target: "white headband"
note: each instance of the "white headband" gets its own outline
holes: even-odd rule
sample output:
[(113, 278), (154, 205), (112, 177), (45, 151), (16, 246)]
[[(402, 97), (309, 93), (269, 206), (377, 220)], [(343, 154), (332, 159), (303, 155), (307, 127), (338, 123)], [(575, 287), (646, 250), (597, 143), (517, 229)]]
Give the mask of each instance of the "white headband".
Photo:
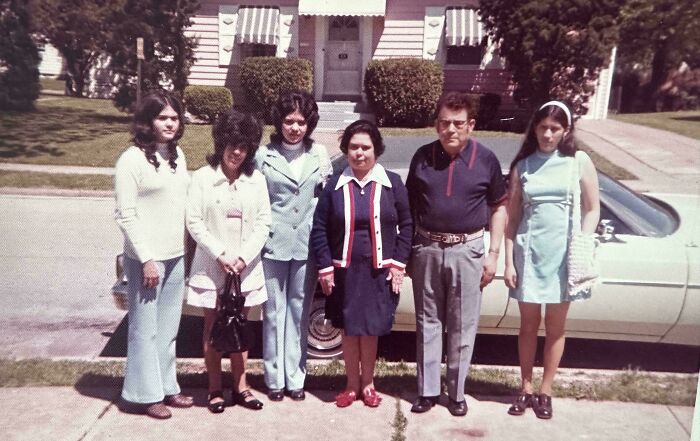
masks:
[(554, 100), (546, 103), (542, 105), (539, 109), (540, 110), (541, 110), (548, 106), (554, 106), (558, 107), (563, 110), (567, 117), (567, 121), (569, 126), (571, 126), (572, 122), (572, 117), (570, 112), (566, 105), (559, 101)]

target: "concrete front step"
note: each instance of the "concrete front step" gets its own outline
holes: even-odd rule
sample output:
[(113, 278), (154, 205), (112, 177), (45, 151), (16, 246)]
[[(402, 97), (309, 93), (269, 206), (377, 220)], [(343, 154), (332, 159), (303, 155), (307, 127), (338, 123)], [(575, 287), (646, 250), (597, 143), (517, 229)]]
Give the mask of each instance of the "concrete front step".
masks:
[(318, 102), (319, 112), (355, 112), (359, 113), (366, 112), (370, 113), (370, 109), (367, 104), (359, 102), (343, 101), (330, 101), (328, 102)]

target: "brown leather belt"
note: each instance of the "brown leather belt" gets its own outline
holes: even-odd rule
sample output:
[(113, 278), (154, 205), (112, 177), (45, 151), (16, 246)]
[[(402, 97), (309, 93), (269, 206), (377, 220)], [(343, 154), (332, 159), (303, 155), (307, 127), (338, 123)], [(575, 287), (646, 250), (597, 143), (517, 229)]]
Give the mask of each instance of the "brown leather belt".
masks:
[(449, 244), (464, 243), (484, 236), (484, 228), (472, 233), (462, 234), (451, 233), (433, 232), (417, 227), (415, 232), (419, 235), (432, 241)]

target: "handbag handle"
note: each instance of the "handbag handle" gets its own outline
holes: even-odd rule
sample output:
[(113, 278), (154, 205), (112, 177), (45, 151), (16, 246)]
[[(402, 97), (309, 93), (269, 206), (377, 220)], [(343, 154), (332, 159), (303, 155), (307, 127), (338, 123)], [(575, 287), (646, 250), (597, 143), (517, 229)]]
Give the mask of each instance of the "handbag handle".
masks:
[(233, 291), (232, 297), (238, 296), (242, 296), (241, 287), (241, 279), (238, 273), (231, 272), (227, 274), (225, 281), (224, 289), (222, 293), (222, 296), (231, 294), (232, 287), (234, 292)]

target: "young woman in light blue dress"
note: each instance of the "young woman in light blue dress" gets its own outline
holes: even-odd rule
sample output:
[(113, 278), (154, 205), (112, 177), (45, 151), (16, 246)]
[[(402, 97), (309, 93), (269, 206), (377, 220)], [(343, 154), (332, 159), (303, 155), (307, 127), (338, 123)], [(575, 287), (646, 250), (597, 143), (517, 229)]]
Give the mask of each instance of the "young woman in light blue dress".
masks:
[[(566, 254), (572, 221), (572, 204), (580, 204), (581, 232), (594, 234), (600, 215), (598, 181), (594, 165), (585, 153), (576, 149), (573, 136), (574, 126), (571, 113), (564, 103), (550, 100), (535, 112), (522, 146), (511, 165), (507, 228), (505, 241), (506, 257), (504, 278), (511, 298), (518, 300), (521, 320), (518, 342), (522, 389), (507, 412), (513, 415), (522, 415), (528, 407), (532, 407), (537, 417), (547, 419), (552, 418), (552, 383), (563, 353), (565, 341), (565, 321), (571, 301), (590, 297), (590, 291), (573, 299), (567, 293), (567, 275)], [(532, 375), (543, 303), (545, 311), (544, 371), (539, 393), (534, 393)]]

